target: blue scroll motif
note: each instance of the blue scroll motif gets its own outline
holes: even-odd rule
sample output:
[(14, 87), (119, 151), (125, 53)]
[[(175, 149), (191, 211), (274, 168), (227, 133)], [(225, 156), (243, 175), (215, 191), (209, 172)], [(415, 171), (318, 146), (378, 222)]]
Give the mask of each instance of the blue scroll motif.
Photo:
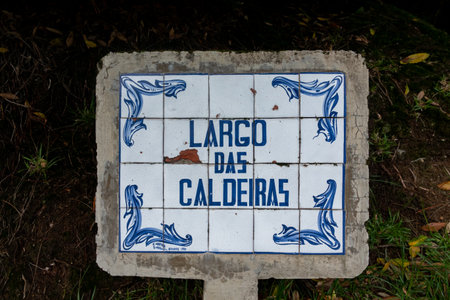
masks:
[(127, 221), (127, 234), (123, 243), (123, 247), (125, 250), (129, 250), (136, 244), (145, 242), (146, 246), (158, 242), (186, 247), (192, 245), (192, 236), (188, 234), (185, 238), (181, 237), (176, 231), (173, 224), (170, 225), (162, 224), (163, 230), (156, 228), (141, 228), (141, 214), (140, 209), (143, 203), (142, 194), (137, 192), (137, 185), (128, 185), (125, 190), (126, 211), (123, 217), (125, 218), (130, 217)]
[(333, 217), (332, 207), (336, 190), (336, 182), (331, 179), (327, 180), (328, 186), (327, 190), (323, 193), (317, 196), (313, 196), (315, 204), (314, 207), (321, 209), (318, 216), (318, 226), (319, 230), (312, 230), (308, 229), (299, 231), (294, 227), (282, 224), (282, 232), (273, 235), (273, 239), (276, 244), (283, 245), (303, 245), (307, 242), (313, 245), (318, 245), (323, 244), (334, 250), (339, 249), (340, 243), (335, 234), (335, 230), (338, 226)]
[(142, 109), (142, 95), (154, 96), (163, 93), (168, 97), (172, 97), (177, 98), (178, 93), (186, 89), (186, 82), (178, 79), (165, 81), (155, 80), (155, 84), (151, 84), (149, 81), (143, 80), (136, 82), (129, 77), (122, 77), (121, 84), (126, 88), (126, 96), (124, 97), (124, 101), (128, 109), (128, 114), (123, 131), (123, 139), (126, 145), (130, 148), (134, 143), (132, 136), (138, 131), (142, 129), (147, 129), (146, 125), (143, 123), (143, 119), (137, 119)]
[(311, 96), (318, 96), (325, 95), (325, 99), (323, 105), (323, 113), (326, 118), (320, 118), (318, 122), (318, 128), (316, 137), (323, 133), (326, 141), (332, 143), (336, 140), (337, 133), (337, 112), (333, 110), (337, 104), (339, 100), (338, 90), (343, 81), (343, 75), (337, 75), (332, 80), (320, 82), (317, 79), (310, 82), (301, 82), (299, 83), (281, 76), (275, 77), (272, 82), (273, 87), (281, 86), (286, 91), (290, 102), (292, 98), (299, 99), (299, 92)]

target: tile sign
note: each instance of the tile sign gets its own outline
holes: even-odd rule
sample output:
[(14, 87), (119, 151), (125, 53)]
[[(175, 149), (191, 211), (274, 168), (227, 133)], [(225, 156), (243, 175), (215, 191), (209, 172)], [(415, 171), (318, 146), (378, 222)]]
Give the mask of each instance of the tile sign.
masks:
[(345, 134), (345, 74), (337, 72), (316, 72), (312, 73), (246, 74), (120, 74), (120, 167), (119, 252), (245, 253), (286, 254), (344, 254), (345, 210), (344, 204)]

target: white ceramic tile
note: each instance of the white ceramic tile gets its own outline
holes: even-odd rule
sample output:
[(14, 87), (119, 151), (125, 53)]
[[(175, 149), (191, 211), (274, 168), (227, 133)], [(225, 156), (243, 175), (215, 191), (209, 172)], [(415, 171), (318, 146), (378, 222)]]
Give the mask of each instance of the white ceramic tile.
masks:
[(255, 196), (254, 205), (255, 208), (298, 208), (298, 164), (289, 164), (280, 166), (276, 164), (254, 164), (255, 174), (255, 186), (254, 191)]
[(208, 198), (208, 164), (164, 164), (164, 208), (207, 208)]
[[(238, 163), (242, 163), (242, 161), (253, 162), (253, 155), (252, 132), (253, 122), (250, 120), (216, 120), (209, 120), (209, 139), (210, 143), (209, 162), (214, 164), (217, 162), (222, 165), (222, 164), (230, 162)], [(254, 125), (258, 128), (261, 128), (261, 125)]]
[[(300, 210), (300, 235), (302, 239), (302, 231), (308, 231), (308, 236), (303, 237), (305, 243), (300, 245), (300, 254), (344, 254), (344, 211), (340, 210)], [(309, 236), (313, 236), (315, 234), (320, 237), (321, 243), (317, 245), (314, 245), (308, 242)], [(326, 223), (334, 220), (334, 224), (328, 224), (329, 226), (324, 226)], [(334, 230), (334, 234), (330, 229), (330, 225)]]
[[(163, 209), (131, 209), (127, 211), (125, 208), (120, 208), (120, 251), (143, 252), (164, 252), (163, 235)], [(140, 219), (140, 227), (138, 228), (131, 227), (127, 228), (128, 222), (132, 218)], [(139, 223), (138, 222), (130, 222), (128, 225), (133, 226)], [(150, 229), (146, 234), (145, 230), (139, 233), (139, 229), (144, 230), (143, 229)], [(138, 232), (138, 234), (133, 234), (133, 232)], [(150, 243), (147, 245), (147, 241)]]
[[(126, 207), (127, 197), (130, 197), (135, 194), (130, 192), (135, 191), (140, 194), (143, 201), (140, 207), (145, 208), (163, 208), (163, 187), (162, 189), (163, 168), (163, 164), (120, 164), (120, 207)], [(135, 202), (128, 198), (128, 205), (134, 205)], [(137, 188), (130, 190), (134, 184)]]
[(130, 134), (126, 132), (124, 134), (124, 128), (130, 119), (120, 119), (120, 135), (121, 157), (120, 155), (121, 162), (149, 162), (162, 163), (163, 159), (162, 153), (163, 131), (163, 121), (160, 119), (140, 119), (146, 127), (135, 131), (131, 138), (133, 144), (129, 146), (127, 145), (125, 136)]
[(253, 107), (254, 109), (254, 99), (252, 90), (253, 86), (253, 75), (210, 75), (210, 118), (252, 118), (254, 114)]
[[(121, 75), (121, 117), (124, 118), (163, 118), (163, 88), (164, 84), (162, 75)], [(130, 105), (126, 105), (126, 101), (131, 101)]]
[(286, 210), (282, 209), (278, 210), (254, 210), (255, 226), (254, 251), (262, 253), (290, 253), (294, 254), (299, 253), (299, 210)]
[[(298, 97), (299, 81), (299, 74), (255, 74), (255, 88), (256, 92), (255, 97), (255, 117), (299, 117), (299, 101)], [(293, 88), (288, 85), (282, 83), (283, 79), (290, 83), (296, 82), (296, 87)]]
[[(164, 221), (165, 225), (172, 226), (176, 232), (172, 232), (168, 231), (164, 236), (165, 252), (206, 252), (208, 249), (208, 209), (164, 209)], [(182, 238), (177, 238), (177, 234), (181, 237)]]
[(209, 177), (212, 182), (210, 193), (211, 197), (208, 202), (210, 208), (227, 209), (247, 209), (253, 207), (253, 165), (235, 164), (233, 170), (237, 173), (224, 173), (216, 172), (216, 165), (209, 165)]
[(222, 210), (210, 209), (209, 214), (209, 251), (212, 252), (245, 253), (253, 253), (253, 210)]
[[(311, 118), (309, 119), (301, 119), (301, 154), (300, 163), (344, 163), (344, 124), (345, 120), (341, 118), (329, 119), (324, 118), (322, 119)], [(323, 122), (330, 126), (335, 129), (328, 131), (333, 134), (327, 134), (328, 137), (336, 136), (333, 142), (327, 142), (325, 134), (318, 134), (319, 126), (319, 122)]]
[(204, 147), (204, 141), (208, 131), (208, 119), (197, 119), (193, 120), (187, 119), (164, 119), (164, 157), (171, 159), (183, 154), (179, 152), (189, 149), (196, 149), (199, 160), (203, 163), (208, 163), (208, 146)]
[[(266, 122), (266, 144), (259, 146), (255, 144), (255, 163), (271, 163), (275, 162), (280, 163), (299, 163), (299, 118), (293, 119), (274, 119), (258, 120)], [(256, 140), (261, 142), (261, 145), (264, 140), (262, 137), (264, 130), (256, 130)]]
[(178, 93), (176, 98), (165, 96), (164, 101), (165, 117), (187, 118), (191, 117), (204, 118), (208, 118), (208, 75), (181, 75), (165, 75), (164, 77), (165, 81), (176, 80), (183, 80), (186, 84), (186, 89)]
[(301, 85), (300, 92), (301, 117), (343, 117), (345, 104), (344, 93), (345, 78), (343, 73), (301, 73), (300, 76)]
[[(303, 165), (300, 165), (300, 208), (314, 208), (315, 204), (314, 197), (322, 195), (333, 201), (327, 209), (343, 209), (343, 164), (323, 164), (319, 165), (317, 164)], [(325, 207), (316, 207), (320, 209)]]

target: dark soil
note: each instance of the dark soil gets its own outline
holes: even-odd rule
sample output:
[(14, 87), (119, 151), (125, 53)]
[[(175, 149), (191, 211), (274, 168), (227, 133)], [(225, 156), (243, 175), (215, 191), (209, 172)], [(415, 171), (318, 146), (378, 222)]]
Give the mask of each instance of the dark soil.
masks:
[[(422, 17), (408, 13), (408, 3), (398, 2), (399, 8), (376, 1), (342, 1), (331, 6), (320, 3), (305, 4), (297, 1), (286, 1), (267, 6), (259, 2), (244, 3), (233, 1), (189, 3), (174, 1), (121, 1), (91, 0), (62, 5), (58, 2), (8, 3), (0, 13), (0, 165), (0, 293), (5, 299), (16, 298), (84, 298), (130, 298), (141, 297), (158, 298), (201, 297), (201, 281), (169, 280), (110, 276), (96, 266), (94, 213), (96, 181), (95, 104), (95, 79), (99, 60), (109, 52), (169, 50), (219, 50), (230, 51), (287, 50), (352, 50), (363, 55), (370, 70), (370, 161), (371, 215), (398, 212), (415, 235), (420, 235), (422, 226), (428, 222), (450, 222), (449, 192), (441, 190), (436, 185), (450, 179), (450, 128), (449, 124), (450, 102), (450, 41), (442, 20), (446, 4), (434, 0), (434, 10), (414, 11)], [(431, 55), (426, 61), (416, 64), (399, 64), (402, 58), (417, 52), (425, 52)], [(312, 296), (316, 283), (308, 280), (297, 280), (304, 297)], [(267, 297), (269, 281), (261, 282), (261, 297)], [(40, 149), (43, 160), (36, 161)], [(377, 257), (371, 254), (371, 264)]]

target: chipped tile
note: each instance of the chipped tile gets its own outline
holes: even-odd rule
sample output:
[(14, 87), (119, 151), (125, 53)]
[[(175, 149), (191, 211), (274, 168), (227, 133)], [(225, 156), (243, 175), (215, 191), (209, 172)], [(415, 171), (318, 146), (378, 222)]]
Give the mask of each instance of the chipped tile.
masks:
[(208, 119), (164, 119), (164, 159), (166, 163), (208, 163), (208, 147), (204, 142), (208, 132)]

